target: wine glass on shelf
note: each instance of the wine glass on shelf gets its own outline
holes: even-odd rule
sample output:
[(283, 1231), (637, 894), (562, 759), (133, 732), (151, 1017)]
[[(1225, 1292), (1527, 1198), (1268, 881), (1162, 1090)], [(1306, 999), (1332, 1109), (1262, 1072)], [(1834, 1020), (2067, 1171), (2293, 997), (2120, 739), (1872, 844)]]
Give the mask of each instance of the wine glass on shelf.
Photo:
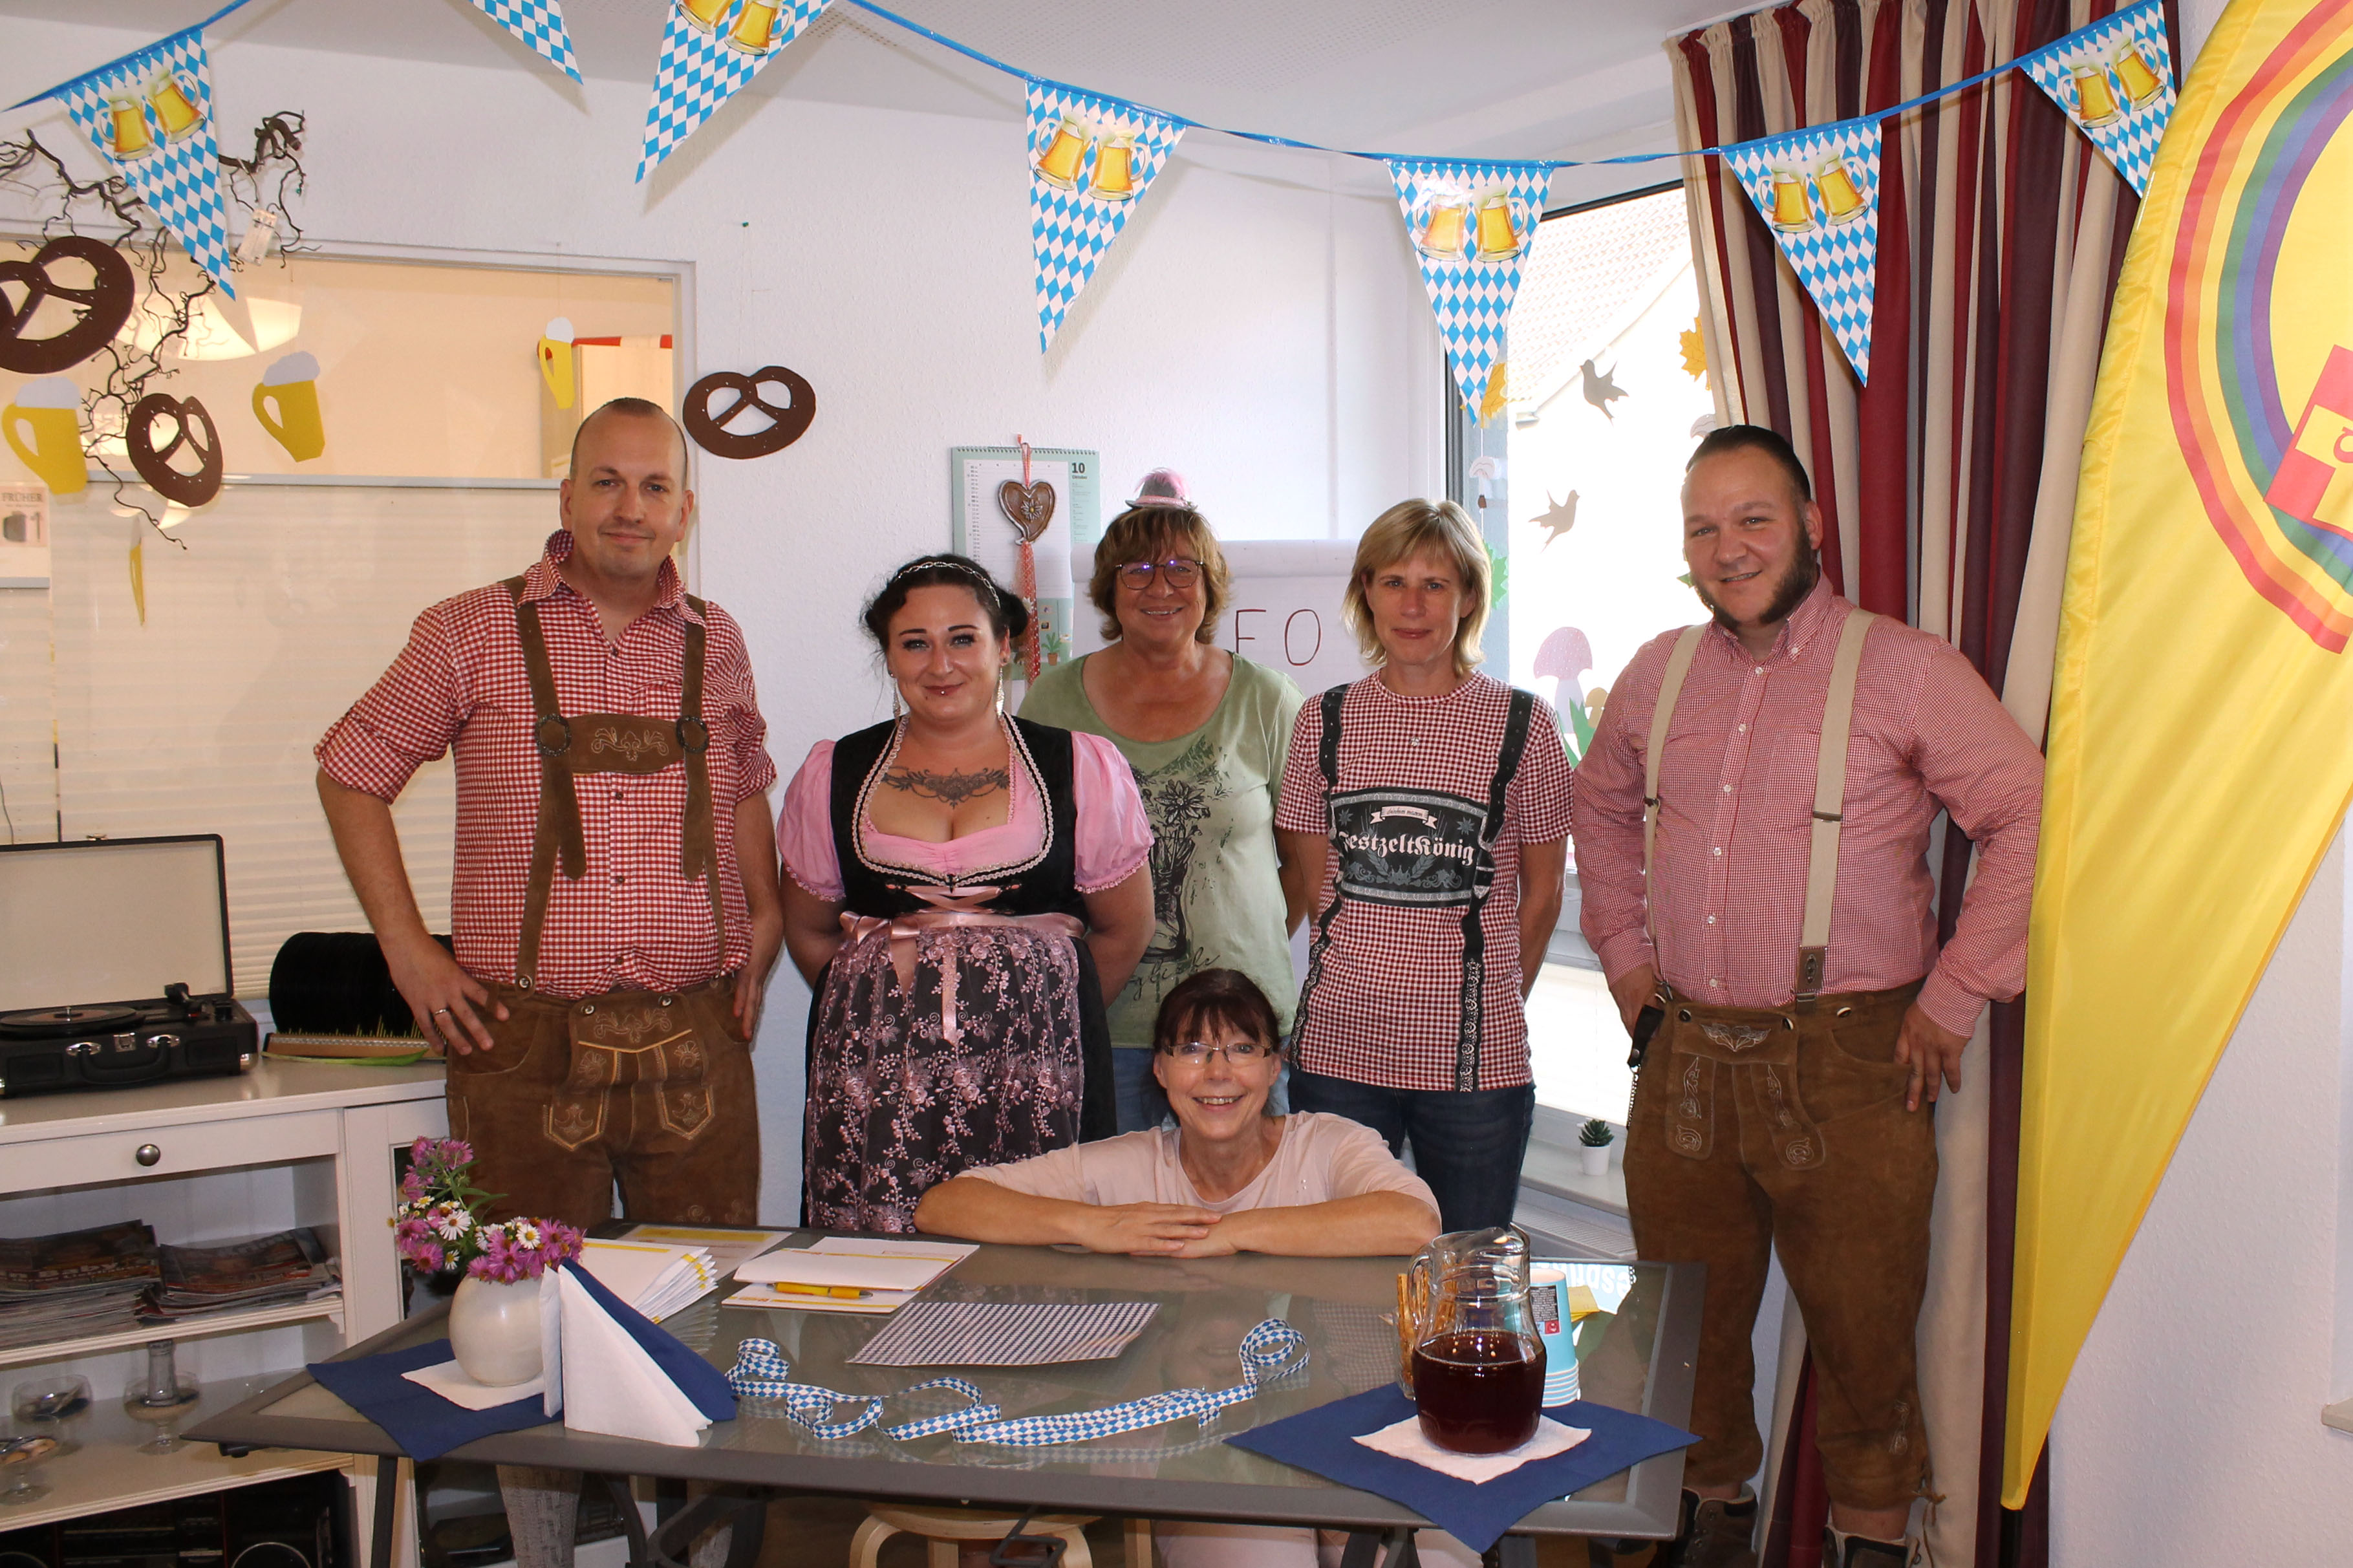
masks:
[(122, 1406), (127, 1415), (155, 1425), (155, 1436), (133, 1451), (152, 1455), (168, 1454), (185, 1446), (176, 1430), (179, 1421), (198, 1397), (198, 1386), (194, 1380), (175, 1373), (174, 1341), (159, 1340), (147, 1343), (147, 1371), (143, 1380), (134, 1379), (122, 1396)]
[(40, 1463), (55, 1455), (58, 1440), (47, 1435), (17, 1431), (0, 1440), (0, 1509), (31, 1504), (48, 1495), (51, 1489), (41, 1477)]
[(12, 1391), (11, 1412), (21, 1433), (55, 1438), (57, 1457), (78, 1452), (81, 1445), (73, 1436), (71, 1424), (89, 1411), (92, 1395), (90, 1382), (83, 1376), (69, 1374), (17, 1384)]

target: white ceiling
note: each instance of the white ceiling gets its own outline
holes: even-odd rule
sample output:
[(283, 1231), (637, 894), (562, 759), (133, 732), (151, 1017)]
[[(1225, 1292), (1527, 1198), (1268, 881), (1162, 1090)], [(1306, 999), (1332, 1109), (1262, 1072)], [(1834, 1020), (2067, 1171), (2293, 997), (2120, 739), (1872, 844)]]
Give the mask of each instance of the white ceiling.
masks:
[[(1338, 147), (1430, 154), (1537, 157), (1668, 149), (1671, 108), (1661, 39), (1723, 13), (1724, 0), (898, 0), (889, 8), (1027, 71), (1155, 105), (1209, 124), (1272, 132)], [(997, 119), (1019, 105), (1020, 86), (843, 0), (747, 90)], [(465, 0), (256, 0), (212, 31), (216, 52), (247, 42), (492, 68), (539, 63)], [(583, 71), (592, 78), (649, 82), (666, 7), (659, 0), (565, 0), (564, 9)], [(201, 20), (220, 0), (0, 0), (0, 16), (102, 24), (125, 34), (124, 47)]]

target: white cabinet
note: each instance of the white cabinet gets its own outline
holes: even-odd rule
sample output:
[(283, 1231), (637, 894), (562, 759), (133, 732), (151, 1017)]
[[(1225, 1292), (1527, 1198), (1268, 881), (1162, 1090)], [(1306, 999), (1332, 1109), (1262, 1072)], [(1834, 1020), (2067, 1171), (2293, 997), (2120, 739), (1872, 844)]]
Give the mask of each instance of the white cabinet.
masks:
[[(82, 1450), (43, 1466), (50, 1493), (34, 1504), (0, 1510), (0, 1531), (326, 1468), (349, 1468), (365, 1502), (374, 1462), (280, 1449), (226, 1459), (212, 1444), (187, 1443), (167, 1455), (135, 1451), (153, 1430), (121, 1412), (120, 1394), (144, 1369), (144, 1344), (159, 1337), (176, 1340), (178, 1369), (204, 1385), (183, 1426), (229, 1406), (300, 1369), (400, 1321), (401, 1284), (388, 1222), (395, 1201), (395, 1153), (418, 1137), (446, 1134), (442, 1069), (261, 1060), (246, 1075), (0, 1101), (0, 1235), (21, 1237), (140, 1218), (165, 1243), (205, 1242), (308, 1225), (342, 1259), (342, 1297), (0, 1351), (0, 1394), (32, 1377), (79, 1372), (93, 1385), (93, 1410), (75, 1424)], [(354, 1509), (363, 1563), (369, 1510)]]

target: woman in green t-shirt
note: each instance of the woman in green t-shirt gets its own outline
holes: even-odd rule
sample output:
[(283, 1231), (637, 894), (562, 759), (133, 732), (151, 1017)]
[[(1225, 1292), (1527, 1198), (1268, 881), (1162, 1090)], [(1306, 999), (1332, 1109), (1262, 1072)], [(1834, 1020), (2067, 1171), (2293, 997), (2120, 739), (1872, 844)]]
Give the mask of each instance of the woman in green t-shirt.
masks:
[(1155, 837), (1150, 860), (1156, 925), (1145, 953), (1109, 1011), (1122, 1132), (1157, 1127), (1167, 1110), (1150, 1069), (1153, 1026), (1162, 998), (1188, 975), (1211, 968), (1239, 969), (1275, 999), (1282, 1028), (1289, 1031), (1295, 993), (1272, 818), (1301, 694), (1287, 677), (1214, 647), (1218, 618), (1229, 592), (1226, 562), (1208, 524), (1185, 498), (1182, 479), (1157, 469), (1097, 545), (1090, 597), (1103, 616), (1107, 647), (1046, 671), (1033, 683), (1020, 711), (1025, 719), (1107, 738), (1135, 772)]

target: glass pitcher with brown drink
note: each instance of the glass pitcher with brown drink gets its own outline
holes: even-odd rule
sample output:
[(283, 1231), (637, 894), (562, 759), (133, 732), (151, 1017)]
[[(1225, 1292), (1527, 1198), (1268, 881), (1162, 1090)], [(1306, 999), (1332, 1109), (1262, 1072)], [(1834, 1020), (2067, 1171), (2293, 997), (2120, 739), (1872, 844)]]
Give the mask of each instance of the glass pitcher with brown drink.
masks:
[(1411, 1361), (1417, 1409), (1423, 1436), (1437, 1447), (1461, 1454), (1492, 1454), (1516, 1448), (1536, 1433), (1546, 1366), (1546, 1351), (1530, 1315), (1526, 1277), (1492, 1261), (1450, 1272), (1434, 1281)]

